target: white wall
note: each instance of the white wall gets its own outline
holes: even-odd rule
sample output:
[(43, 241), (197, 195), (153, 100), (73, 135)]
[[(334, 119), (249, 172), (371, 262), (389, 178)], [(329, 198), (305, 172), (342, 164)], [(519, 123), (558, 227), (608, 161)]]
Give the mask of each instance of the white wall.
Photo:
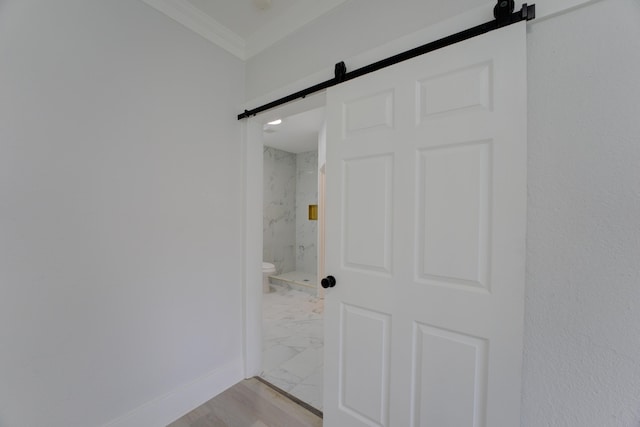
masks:
[[(549, 17), (564, 6), (574, 6), (581, 1), (537, 1), (546, 18), (529, 24), (528, 56), (529, 106), (529, 174), (527, 274), (522, 427), (569, 427), (636, 426), (640, 425), (640, 311), (636, 308), (640, 297), (640, 172), (640, 121), (636, 118), (639, 100), (640, 50), (640, 4), (635, 0), (602, 0)], [(380, 25), (389, 10), (378, 2), (369, 10), (360, 0), (353, 0), (252, 59), (247, 64), (247, 100), (265, 100), (331, 77), (332, 64), (341, 60), (360, 66), (399, 50), (394, 47), (414, 47), (416, 37), (391, 40), (415, 29), (417, 17), (429, 25), (432, 16), (447, 17), (453, 2), (423, 2), (424, 10), (417, 4), (394, 10), (387, 25)], [(449, 23), (441, 22), (426, 31), (423, 43), (452, 32)], [(478, 22), (478, 14), (472, 11), (456, 23), (459, 30)], [(486, 20), (490, 19), (490, 5), (486, 3)], [(385, 42), (390, 43), (366, 52), (369, 48)], [(400, 28), (406, 20), (406, 32)]]
[(640, 423), (640, 270), (640, 123), (638, 114), (640, 102), (640, 3), (636, 0), (606, 0), (565, 15), (558, 16), (532, 26), (528, 37), (529, 67), (529, 176), (528, 236), (523, 411), (522, 426), (606, 426), (637, 427)]
[(0, 427), (97, 427), (115, 419), (111, 425), (161, 426), (242, 377), (241, 239), (242, 225), (240, 125), (234, 119), (243, 98), (245, 64), (142, 3), (129, 0), (3, 0), (0, 4)]

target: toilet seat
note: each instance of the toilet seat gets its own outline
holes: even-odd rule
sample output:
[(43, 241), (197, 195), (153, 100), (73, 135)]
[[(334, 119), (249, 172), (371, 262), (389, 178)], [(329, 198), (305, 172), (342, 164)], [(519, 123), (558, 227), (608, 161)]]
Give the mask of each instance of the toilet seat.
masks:
[(276, 269), (274, 264), (266, 262), (263, 262), (262, 268), (263, 282), (263, 292), (265, 293), (270, 293), (269, 276), (276, 273)]
[(263, 273), (272, 273), (276, 271), (275, 266), (274, 264), (266, 262), (264, 262), (263, 261), (262, 266)]

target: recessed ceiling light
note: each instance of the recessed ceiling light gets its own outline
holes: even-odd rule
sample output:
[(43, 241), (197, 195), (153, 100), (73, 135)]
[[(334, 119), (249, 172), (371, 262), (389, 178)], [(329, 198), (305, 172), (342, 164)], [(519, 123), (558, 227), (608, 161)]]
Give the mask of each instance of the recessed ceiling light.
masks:
[(282, 123), (282, 120), (280, 119), (279, 119), (266, 123), (269, 125), (274, 125), (272, 126), (278, 125)]

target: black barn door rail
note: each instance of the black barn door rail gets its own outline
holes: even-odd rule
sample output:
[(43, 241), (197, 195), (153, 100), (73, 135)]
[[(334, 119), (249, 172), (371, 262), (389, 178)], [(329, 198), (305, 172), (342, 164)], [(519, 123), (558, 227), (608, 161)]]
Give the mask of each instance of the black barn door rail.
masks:
[(519, 12), (514, 12), (515, 5), (513, 0), (498, 0), (494, 10), (495, 20), (488, 22), (395, 55), (349, 72), (347, 72), (345, 62), (335, 64), (334, 78), (250, 110), (246, 110), (237, 116), (239, 121), (265, 111), (325, 89), (395, 64), (445, 47), (509, 25), (523, 21), (535, 20), (535, 4), (531, 5), (524, 4)]

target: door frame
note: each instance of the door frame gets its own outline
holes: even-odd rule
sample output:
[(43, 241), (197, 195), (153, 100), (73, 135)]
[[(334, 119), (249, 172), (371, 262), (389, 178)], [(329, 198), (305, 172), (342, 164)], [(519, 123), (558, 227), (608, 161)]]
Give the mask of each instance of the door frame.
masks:
[(325, 106), (326, 102), (326, 93), (322, 92), (257, 115), (242, 122), (242, 139), (243, 215), (243, 258), (242, 262), (243, 340), (244, 377), (249, 378), (259, 375), (262, 369), (262, 289), (263, 227), (263, 125), (275, 119), (289, 116)]

